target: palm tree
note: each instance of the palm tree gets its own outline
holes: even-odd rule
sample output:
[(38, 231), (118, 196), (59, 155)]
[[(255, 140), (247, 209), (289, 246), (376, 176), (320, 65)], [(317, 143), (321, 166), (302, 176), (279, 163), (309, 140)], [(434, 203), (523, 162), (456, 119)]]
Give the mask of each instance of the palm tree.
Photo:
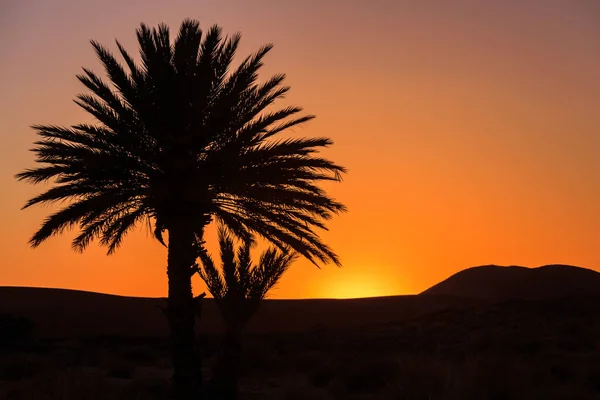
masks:
[(250, 253), (255, 242), (251, 239), (245, 241), (244, 245), (239, 247), (236, 252), (233, 238), (222, 225), (218, 228), (219, 236), (221, 264), (220, 272), (216, 267), (213, 260), (207, 252), (200, 252), (201, 266), (198, 270), (199, 274), (206, 284), (216, 303), (225, 324), (225, 338), (223, 346), (223, 352), (217, 363), (211, 388), (216, 399), (233, 400), (237, 398), (238, 392), (238, 382), (241, 357), (241, 338), (242, 330), (249, 320), (259, 308), (260, 303), (277, 283), (296, 258), (297, 254), (287, 247), (279, 252), (277, 248), (272, 247), (262, 253), (257, 265), (252, 265)]
[[(96, 124), (83, 123), (67, 127), (51, 125), (33, 125), (40, 138), (33, 149), (38, 166), (19, 173), (16, 178), (34, 184), (52, 180), (51, 188), (26, 202), (25, 206), (61, 203), (62, 207), (45, 219), (30, 241), (32, 248), (72, 227), (79, 227), (79, 232), (72, 243), (73, 250), (82, 251), (95, 238), (113, 254), (129, 231), (141, 223), (151, 224), (156, 239), (168, 248), (168, 292), (167, 315), (170, 328), (174, 371), (173, 386), (175, 399), (199, 398), (200, 365), (194, 350), (194, 304), (191, 282), (205, 227), (214, 219), (226, 225), (236, 237), (245, 239), (256, 233), (282, 248), (289, 246), (316, 264), (332, 262), (340, 265), (338, 257), (318, 236), (315, 229), (325, 229), (325, 221), (345, 210), (344, 206), (330, 197), (317, 185), (323, 181), (340, 181), (345, 168), (316, 155), (317, 151), (332, 144), (329, 138), (277, 139), (278, 134), (312, 119), (313, 115), (303, 115), (300, 107), (272, 108), (273, 103), (288, 93), (289, 87), (283, 86), (284, 74), (278, 74), (262, 83), (257, 83), (259, 69), (272, 46), (268, 45), (242, 60), (235, 69), (232, 64), (241, 36), (224, 37), (219, 26), (212, 26), (204, 36), (196, 20), (185, 20), (172, 44), (168, 27), (162, 24), (152, 29), (143, 24), (137, 30), (141, 61), (137, 62), (117, 40), (116, 45), (126, 65), (121, 65), (109, 50), (95, 41), (91, 43), (107, 74), (110, 84), (86, 67), (78, 78), (92, 94), (79, 94), (74, 102), (98, 120)], [(168, 244), (162, 239), (167, 232)]]

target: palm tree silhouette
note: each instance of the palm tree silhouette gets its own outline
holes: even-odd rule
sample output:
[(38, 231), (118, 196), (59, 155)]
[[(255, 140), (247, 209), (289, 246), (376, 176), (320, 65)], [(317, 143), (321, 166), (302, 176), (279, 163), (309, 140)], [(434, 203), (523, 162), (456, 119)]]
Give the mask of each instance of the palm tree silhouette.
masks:
[(210, 388), (214, 397), (219, 399), (230, 400), (236, 399), (238, 394), (238, 382), (241, 357), (241, 338), (242, 330), (249, 320), (259, 310), (260, 303), (277, 283), (296, 258), (297, 254), (289, 248), (285, 248), (279, 252), (277, 248), (272, 247), (262, 253), (257, 264), (253, 266), (250, 253), (255, 241), (249, 238), (236, 252), (233, 237), (220, 225), (218, 233), (220, 247), (221, 269), (217, 269), (211, 256), (206, 252), (202, 252), (200, 258), (202, 264), (198, 271), (214, 299), (224, 321), (226, 329), (222, 355), (217, 362)]
[[(345, 210), (344, 206), (327, 195), (317, 184), (323, 181), (339, 181), (346, 169), (314, 154), (320, 149), (333, 143), (327, 138), (276, 139), (278, 134), (312, 119), (313, 115), (302, 115), (301, 107), (269, 108), (289, 90), (281, 73), (257, 84), (258, 72), (272, 46), (266, 45), (233, 68), (232, 61), (240, 40), (240, 33), (226, 38), (218, 26), (212, 26), (204, 36), (196, 20), (184, 20), (172, 44), (168, 27), (162, 24), (152, 29), (143, 24), (136, 30), (142, 63), (136, 62), (117, 40), (117, 47), (126, 65), (122, 66), (107, 49), (95, 41), (90, 42), (105, 69), (111, 85), (87, 68), (77, 77), (93, 94), (78, 94), (76, 103), (98, 120), (97, 124), (80, 124), (69, 127), (33, 125), (40, 138), (32, 149), (40, 166), (20, 172), (16, 178), (34, 184), (52, 180), (52, 188), (28, 201), (24, 207), (67, 201), (58, 211), (48, 216), (29, 242), (34, 248), (50, 237), (76, 226), (80, 229), (71, 246), (81, 252), (95, 238), (112, 253), (117, 249), (128, 232), (139, 223), (153, 224), (155, 238), (168, 248), (168, 288), (167, 315), (171, 332), (174, 399), (186, 399), (200, 396), (200, 360), (194, 353), (194, 302), (191, 283), (205, 228), (214, 219), (224, 224), (237, 237), (245, 239), (256, 233), (282, 248), (289, 246), (316, 264), (332, 262), (339, 265), (339, 257), (318, 237), (315, 228), (325, 229), (325, 221)], [(167, 231), (168, 244), (162, 239)]]

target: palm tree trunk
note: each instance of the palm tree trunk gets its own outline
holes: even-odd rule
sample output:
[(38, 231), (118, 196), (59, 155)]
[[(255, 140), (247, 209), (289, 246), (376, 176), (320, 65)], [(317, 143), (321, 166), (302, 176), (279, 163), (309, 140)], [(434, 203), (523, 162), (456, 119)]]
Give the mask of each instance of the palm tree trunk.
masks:
[(194, 350), (195, 333), (194, 329), (195, 321), (195, 302), (193, 296), (191, 282), (191, 269), (196, 257), (194, 250), (194, 235), (192, 231), (183, 227), (170, 227), (169, 232), (168, 255), (168, 300), (167, 313), (170, 330), (170, 336), (173, 366), (172, 388), (174, 400), (196, 400), (200, 398), (202, 381), (201, 372), (201, 359)]

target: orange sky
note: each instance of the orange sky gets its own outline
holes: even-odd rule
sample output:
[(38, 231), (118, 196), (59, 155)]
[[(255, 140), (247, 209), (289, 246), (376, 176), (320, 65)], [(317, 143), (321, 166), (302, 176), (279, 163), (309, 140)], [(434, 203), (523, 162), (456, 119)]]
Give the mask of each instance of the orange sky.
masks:
[[(141, 21), (151, 24), (166, 22), (176, 31), (183, 17), (199, 18), (204, 28), (218, 22), (228, 33), (243, 32), (242, 55), (270, 41), (275, 44), (261, 76), (286, 71), (292, 90), (286, 102), (301, 105), (318, 118), (297, 132), (306, 136), (328, 135), (336, 142), (326, 155), (351, 170), (342, 184), (331, 186), (331, 194), (348, 205), (350, 211), (330, 223), (331, 230), (322, 236), (340, 253), (344, 268), (329, 266), (319, 270), (304, 260), (296, 263), (273, 294), (272, 298), (343, 297), (417, 293), (461, 269), (484, 263), (536, 266), (549, 263), (567, 263), (600, 270), (600, 5), (595, 0), (483, 1), (352, 1), (326, 0), (302, 1), (122, 1), (8, 0), (0, 5), (0, 188), (0, 241), (2, 248), (0, 284), (72, 288), (137, 296), (164, 296), (166, 292), (166, 252), (141, 226), (115, 255), (106, 257), (104, 249), (93, 246), (83, 255), (70, 251), (71, 234), (51, 239), (35, 250), (28, 249), (27, 240), (50, 209), (42, 207), (19, 212), (25, 200), (44, 188), (16, 182), (14, 174), (32, 165), (33, 155), (28, 150), (35, 138), (29, 124), (70, 124), (90, 119), (71, 100), (84, 89), (75, 78), (82, 65), (101, 71), (88, 41), (92, 38), (112, 47), (116, 37), (132, 51), (137, 49), (134, 32)], [(195, 280), (196, 292), (203, 287)]]

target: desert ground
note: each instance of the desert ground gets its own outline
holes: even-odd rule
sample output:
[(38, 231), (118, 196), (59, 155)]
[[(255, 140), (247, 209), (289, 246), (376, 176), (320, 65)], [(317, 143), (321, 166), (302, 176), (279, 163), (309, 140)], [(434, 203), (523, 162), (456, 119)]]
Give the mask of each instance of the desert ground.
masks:
[[(372, 399), (419, 400), (600, 399), (600, 293), (593, 293), (595, 274), (568, 267), (545, 268), (529, 283), (531, 296), (503, 289), (496, 269), (486, 272), (480, 268), (455, 276), (419, 295), (355, 300), (267, 300), (245, 335), (242, 388), (243, 399), (336, 399), (343, 400)], [(10, 336), (5, 322), (0, 353), (0, 399), (166, 399), (169, 386), (170, 364), (165, 322), (161, 310), (163, 299), (142, 299), (54, 289), (0, 287), (0, 313), (32, 321), (32, 335)], [(218, 351), (220, 324), (215, 306), (208, 300), (198, 326), (207, 378)], [(490, 287), (485, 296), (457, 296), (452, 290), (470, 293), (460, 282), (472, 285), (473, 274), (477, 274), (477, 285)], [(511, 269), (514, 289), (529, 271), (515, 274)], [(584, 279), (564, 277), (583, 273)]]

